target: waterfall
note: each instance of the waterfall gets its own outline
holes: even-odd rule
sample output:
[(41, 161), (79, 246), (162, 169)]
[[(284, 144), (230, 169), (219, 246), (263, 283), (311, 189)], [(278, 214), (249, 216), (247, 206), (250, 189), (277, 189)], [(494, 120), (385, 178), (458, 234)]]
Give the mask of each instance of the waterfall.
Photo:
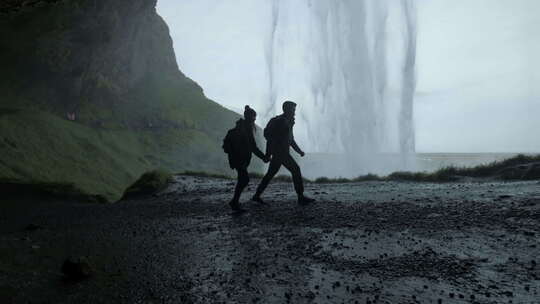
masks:
[(404, 33), (405, 53), (402, 76), (403, 76), (403, 83), (401, 103), (400, 128), (400, 152), (404, 154), (414, 152), (415, 148), (415, 143), (413, 119), (413, 105), (416, 82), (416, 73), (415, 69), (416, 53), (416, 10), (412, 1), (402, 1), (401, 4), (404, 15), (404, 19), (406, 24)]
[(412, 0), (375, 0), (359, 1), (355, 0), (325, 1), (297, 0), (273, 0), (270, 31), (267, 36), (266, 55), (269, 86), (268, 101), (265, 115), (266, 119), (280, 112), (281, 102), (288, 99), (298, 102), (297, 135), (309, 151), (340, 153), (363, 156), (379, 153), (391, 152), (408, 153), (414, 152), (413, 100), (415, 88), (416, 24), (415, 6)]
[[(413, 109), (413, 99), (415, 91), (416, 25), (415, 0), (242, 0), (228, 1), (206, 0), (188, 1), (158, 0), (168, 8), (162, 12), (170, 16), (166, 18), (178, 40), (175, 45), (180, 68), (200, 83), (209, 97), (226, 106), (241, 113), (245, 104), (249, 104), (259, 112), (257, 123), (263, 127), (271, 117), (281, 113), (281, 103), (286, 100), (293, 100), (298, 104), (295, 131), (295, 138), (305, 151), (325, 155), (337, 160), (320, 159), (309, 164), (310, 157), (303, 158), (303, 168), (323, 168), (325, 164), (332, 164), (320, 172), (306, 172), (312, 175), (354, 175), (368, 172), (383, 173), (394, 170), (406, 169), (407, 163), (415, 148)], [(335, 168), (340, 161), (343, 170)], [(386, 157), (390, 152), (393, 157), (391, 161)]]

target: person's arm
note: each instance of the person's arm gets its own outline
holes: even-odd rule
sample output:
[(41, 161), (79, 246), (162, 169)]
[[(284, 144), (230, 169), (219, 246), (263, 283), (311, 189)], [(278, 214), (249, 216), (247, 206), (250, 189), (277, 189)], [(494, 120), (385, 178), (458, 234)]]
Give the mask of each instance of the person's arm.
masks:
[(268, 159), (270, 159), (271, 156), (270, 147), (269, 141), (266, 142), (265, 157)]
[(251, 133), (250, 140), (250, 147), (252, 152), (258, 157), (265, 162), (267, 162), (268, 158), (266, 156), (258, 147), (255, 140), (253, 135)]
[(262, 160), (266, 162), (268, 158), (267, 157), (255, 144), (252, 150), (253, 153)]
[(300, 148), (295, 141), (293, 137), (291, 144), (291, 147), (299, 154), (303, 157), (305, 154)]

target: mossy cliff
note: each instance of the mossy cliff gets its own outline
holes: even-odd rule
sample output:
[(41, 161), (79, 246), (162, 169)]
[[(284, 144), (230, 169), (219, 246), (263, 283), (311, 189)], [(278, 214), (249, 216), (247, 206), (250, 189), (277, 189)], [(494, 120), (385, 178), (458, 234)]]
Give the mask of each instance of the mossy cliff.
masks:
[(198, 85), (179, 71), (166, 24), (155, 11), (156, 0), (70, 0), (28, 1), (6, 0), (0, 6), (0, 142), (0, 182), (4, 185), (59, 185), (83, 196), (90, 196), (107, 201), (118, 200), (125, 189), (147, 170), (162, 169), (174, 172), (187, 170), (227, 173), (227, 162), (220, 148), (222, 138), (227, 129), (233, 126), (237, 115), (206, 98)]

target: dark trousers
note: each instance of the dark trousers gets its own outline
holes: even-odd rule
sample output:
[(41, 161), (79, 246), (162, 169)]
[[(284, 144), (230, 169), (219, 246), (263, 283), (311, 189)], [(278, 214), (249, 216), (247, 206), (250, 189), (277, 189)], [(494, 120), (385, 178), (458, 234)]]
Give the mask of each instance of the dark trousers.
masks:
[(289, 153), (278, 155), (273, 155), (267, 172), (261, 181), (257, 189), (256, 196), (260, 196), (264, 191), (270, 182), (272, 178), (276, 175), (282, 165), (291, 172), (296, 193), (300, 196), (303, 196), (304, 190), (303, 181), (300, 168), (296, 161), (294, 159)]
[(249, 177), (248, 173), (247, 168), (238, 168), (236, 169), (238, 174), (237, 181), (234, 194), (233, 201), (238, 202), (240, 198), (242, 192), (249, 182)]

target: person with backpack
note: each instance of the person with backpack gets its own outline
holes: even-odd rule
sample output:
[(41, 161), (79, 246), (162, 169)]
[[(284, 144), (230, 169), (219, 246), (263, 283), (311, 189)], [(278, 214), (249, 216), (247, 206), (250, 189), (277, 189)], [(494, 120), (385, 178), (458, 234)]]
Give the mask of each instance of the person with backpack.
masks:
[(281, 105), (284, 113), (271, 119), (264, 130), (264, 135), (267, 140), (266, 156), (271, 158), (270, 164), (267, 172), (261, 181), (252, 200), (260, 203), (264, 203), (261, 196), (271, 180), (277, 173), (282, 165), (291, 172), (296, 193), (298, 197), (298, 203), (303, 204), (309, 203), (315, 200), (304, 195), (303, 179), (301, 173), (300, 167), (290, 154), (290, 146), (303, 157), (305, 154), (295, 142), (293, 134), (293, 128), (295, 121), (296, 102), (286, 101)]
[(231, 168), (236, 170), (238, 174), (237, 181), (233, 198), (229, 203), (230, 207), (235, 211), (240, 212), (245, 211), (240, 207), (239, 200), (242, 192), (249, 182), (249, 177), (247, 169), (250, 163), (251, 159), (253, 153), (266, 163), (269, 162), (269, 158), (258, 148), (254, 137), (254, 133), (256, 130), (255, 122), (257, 113), (246, 104), (244, 112), (244, 119), (239, 119), (236, 123), (236, 127), (228, 131), (228, 132), (224, 139), (223, 147), (224, 151), (228, 154), (229, 164)]

